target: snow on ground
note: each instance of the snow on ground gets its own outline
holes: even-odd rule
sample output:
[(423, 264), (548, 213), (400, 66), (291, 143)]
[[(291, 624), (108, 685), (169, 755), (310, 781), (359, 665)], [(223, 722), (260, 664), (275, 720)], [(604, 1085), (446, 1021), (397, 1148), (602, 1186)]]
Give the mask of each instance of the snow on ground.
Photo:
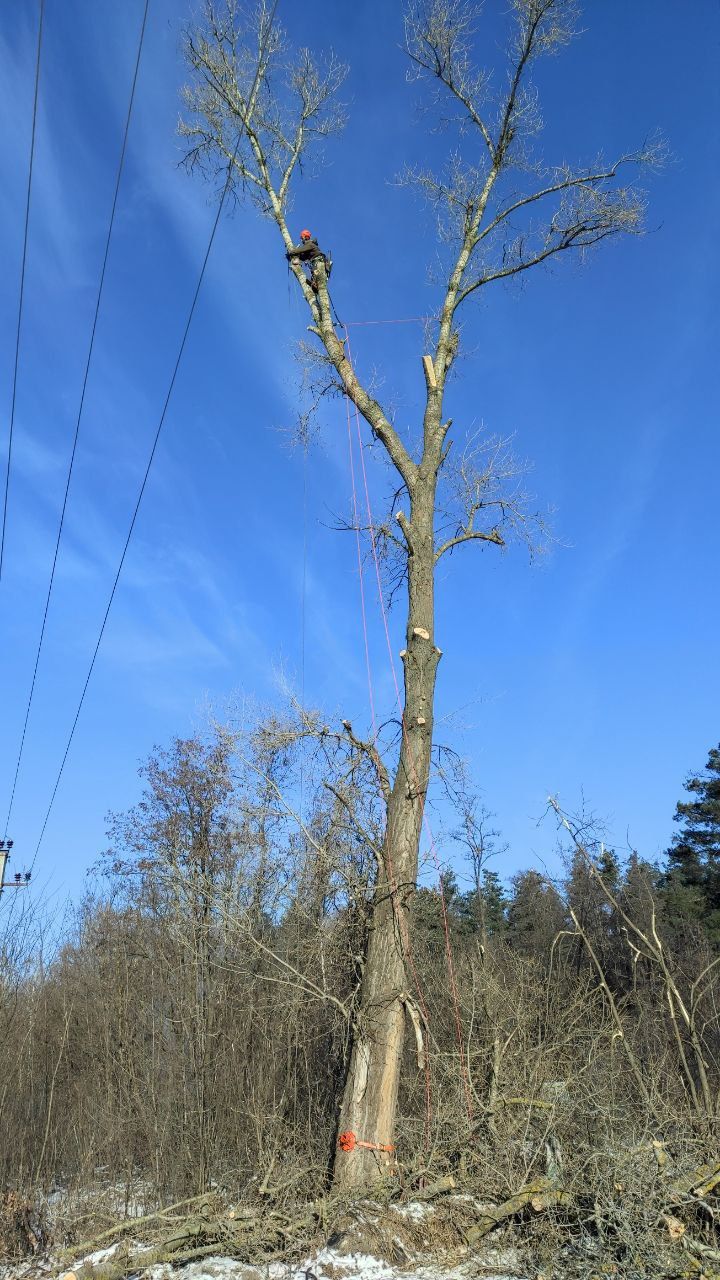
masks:
[(410, 1202), (406, 1204), (392, 1206), (394, 1210), (399, 1216), (418, 1222), (432, 1215), (434, 1211), (433, 1206), (426, 1203), (418, 1202)]
[[(175, 1270), (168, 1264), (158, 1264), (142, 1272), (142, 1280), (469, 1280), (481, 1276), (486, 1280), (527, 1280), (518, 1251), (511, 1247), (486, 1247), (451, 1262), (452, 1253), (425, 1266), (424, 1226), (436, 1214), (436, 1206), (426, 1203), (411, 1202), (391, 1206), (400, 1230), (402, 1222), (415, 1229), (415, 1236), (405, 1240), (395, 1235), (387, 1218), (385, 1241), (395, 1256), (407, 1260), (400, 1266), (362, 1250), (362, 1238), (345, 1240), (335, 1248), (326, 1245), (296, 1264), (278, 1262), (253, 1265), (229, 1257), (219, 1256), (202, 1259)], [(120, 1246), (119, 1242), (75, 1260), (72, 1270), (64, 1270), (49, 1256), (0, 1265), (0, 1280), (70, 1280), (82, 1268), (100, 1267), (111, 1259)], [(133, 1210), (128, 1216), (137, 1216), (145, 1207), (145, 1187), (131, 1188), (137, 1194), (129, 1196), (127, 1187), (108, 1188), (110, 1202), (122, 1199), (122, 1208)], [(59, 1189), (49, 1197), (51, 1211), (66, 1207), (67, 1194)], [(130, 1245), (132, 1253), (137, 1255), (153, 1246), (126, 1238), (123, 1242)], [(363, 1216), (355, 1216), (354, 1229), (362, 1230)], [(76, 1208), (79, 1197), (72, 1197)]]
[[(450, 1268), (412, 1264), (407, 1267), (397, 1267), (371, 1255), (360, 1253), (344, 1254), (327, 1246), (298, 1264), (273, 1263), (269, 1265), (253, 1266), (228, 1257), (211, 1257), (187, 1265), (176, 1272), (168, 1264), (156, 1265), (143, 1274), (149, 1280), (465, 1280), (482, 1275), (483, 1280), (530, 1280), (521, 1276), (517, 1268), (518, 1260), (514, 1249), (492, 1250)], [(48, 1265), (24, 1262), (13, 1266), (0, 1266), (0, 1280), (34, 1280), (38, 1278), (64, 1280), (71, 1274)], [(107, 1249), (97, 1251), (82, 1260), (84, 1264), (98, 1265), (110, 1258), (118, 1247), (114, 1245)], [(80, 1267), (80, 1259), (74, 1269)]]
[[(47, 1196), (46, 1204), (51, 1218), (68, 1217), (79, 1213), (83, 1207), (96, 1212), (100, 1207), (112, 1218), (123, 1219), (143, 1216), (155, 1207), (156, 1195), (152, 1184), (142, 1179), (134, 1179), (127, 1182), (70, 1190), (61, 1186), (55, 1186)], [(96, 1174), (101, 1174), (103, 1170), (96, 1170)]]
[(102, 1249), (96, 1251), (85, 1258), (85, 1263), (94, 1266), (104, 1262), (113, 1256), (119, 1247), (118, 1242), (109, 1247)]
[[(399, 1268), (371, 1255), (359, 1253), (343, 1254), (327, 1246), (298, 1264), (272, 1263), (268, 1266), (252, 1267), (230, 1258), (216, 1257), (189, 1264), (182, 1270), (182, 1280), (461, 1280), (465, 1277), (477, 1276), (479, 1259), (475, 1258), (449, 1270), (436, 1266)], [(482, 1280), (522, 1280), (516, 1268), (517, 1258), (513, 1250), (492, 1250), (482, 1260)], [(171, 1267), (164, 1264), (153, 1268), (147, 1273), (151, 1280), (172, 1280), (174, 1274)], [(504, 1270), (490, 1271), (491, 1266), (497, 1266)]]

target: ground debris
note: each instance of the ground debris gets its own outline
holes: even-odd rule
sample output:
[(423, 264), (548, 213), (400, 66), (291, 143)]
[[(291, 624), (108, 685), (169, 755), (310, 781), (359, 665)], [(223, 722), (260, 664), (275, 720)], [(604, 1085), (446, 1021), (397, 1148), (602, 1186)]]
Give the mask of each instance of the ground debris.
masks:
[[(289, 1202), (267, 1196), (238, 1202), (217, 1190), (116, 1222), (93, 1236), (51, 1253), (40, 1243), (16, 1248), (14, 1264), (0, 1269), (0, 1280), (124, 1280), (134, 1276), (168, 1280), (181, 1267), (184, 1280), (368, 1280), (447, 1280), (466, 1276), (556, 1280), (604, 1280), (605, 1275), (630, 1280), (650, 1275), (656, 1280), (720, 1280), (720, 1251), (714, 1230), (720, 1189), (720, 1166), (709, 1164), (674, 1177), (661, 1167), (645, 1189), (652, 1191), (645, 1235), (634, 1232), (620, 1182), (611, 1183), (604, 1200), (582, 1183), (567, 1187), (546, 1176), (536, 1177), (502, 1200), (480, 1199), (450, 1175), (421, 1192), (400, 1194), (395, 1186), (383, 1187), (375, 1199), (351, 1200), (334, 1195), (309, 1202)], [(35, 1222), (31, 1205), (5, 1195), (6, 1217), (16, 1223)]]

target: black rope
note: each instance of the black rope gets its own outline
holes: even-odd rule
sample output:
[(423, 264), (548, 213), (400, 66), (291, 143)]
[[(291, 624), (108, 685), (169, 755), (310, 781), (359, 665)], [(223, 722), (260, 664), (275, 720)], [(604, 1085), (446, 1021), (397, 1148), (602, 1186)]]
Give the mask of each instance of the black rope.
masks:
[(338, 314), (334, 303), (328, 287), (328, 299), (329, 299), (331, 308), (335, 321), (340, 328), (344, 330), (346, 327), (343, 322), (340, 318)]
[(44, 11), (44, 0), (40, 0), (40, 9), (36, 61), (30, 154), (25, 216), (19, 300), (16, 336), (9, 434), (4, 496), (2, 530), (0, 541), (0, 579), (2, 575), (7, 518), (9, 487), (14, 426), (22, 317), (23, 309), (30, 210), (38, 99), (41, 49)]
[(6, 837), (10, 822), (25, 743), (28, 725), (53, 588), (76, 453), (100, 308), (124, 162), (149, 8), (149, 0), (145, 0), (144, 10), (118, 167), (95, 308), (74, 436), (49, 583), (31, 683), (5, 827)]

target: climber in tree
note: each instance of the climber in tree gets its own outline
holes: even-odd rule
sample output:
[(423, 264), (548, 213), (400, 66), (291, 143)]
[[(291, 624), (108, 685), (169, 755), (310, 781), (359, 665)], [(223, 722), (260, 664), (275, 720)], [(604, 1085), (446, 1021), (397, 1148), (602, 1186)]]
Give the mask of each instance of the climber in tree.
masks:
[(300, 234), (300, 244), (291, 248), (286, 254), (288, 261), (298, 260), (309, 266), (309, 282), (314, 292), (317, 292), (317, 284), (314, 278), (314, 264), (321, 259), (324, 264), (327, 278), (329, 278), (332, 270), (332, 260), (331, 255), (323, 253), (316, 240), (308, 229), (303, 229)]

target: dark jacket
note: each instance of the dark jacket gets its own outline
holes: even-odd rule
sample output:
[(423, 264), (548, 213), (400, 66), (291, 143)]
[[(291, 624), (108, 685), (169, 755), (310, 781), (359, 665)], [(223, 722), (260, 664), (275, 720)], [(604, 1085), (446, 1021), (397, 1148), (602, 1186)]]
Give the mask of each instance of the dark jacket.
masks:
[(286, 255), (288, 259), (295, 258), (307, 262), (324, 256), (315, 238), (310, 240), (304, 241), (299, 245), (293, 247)]

